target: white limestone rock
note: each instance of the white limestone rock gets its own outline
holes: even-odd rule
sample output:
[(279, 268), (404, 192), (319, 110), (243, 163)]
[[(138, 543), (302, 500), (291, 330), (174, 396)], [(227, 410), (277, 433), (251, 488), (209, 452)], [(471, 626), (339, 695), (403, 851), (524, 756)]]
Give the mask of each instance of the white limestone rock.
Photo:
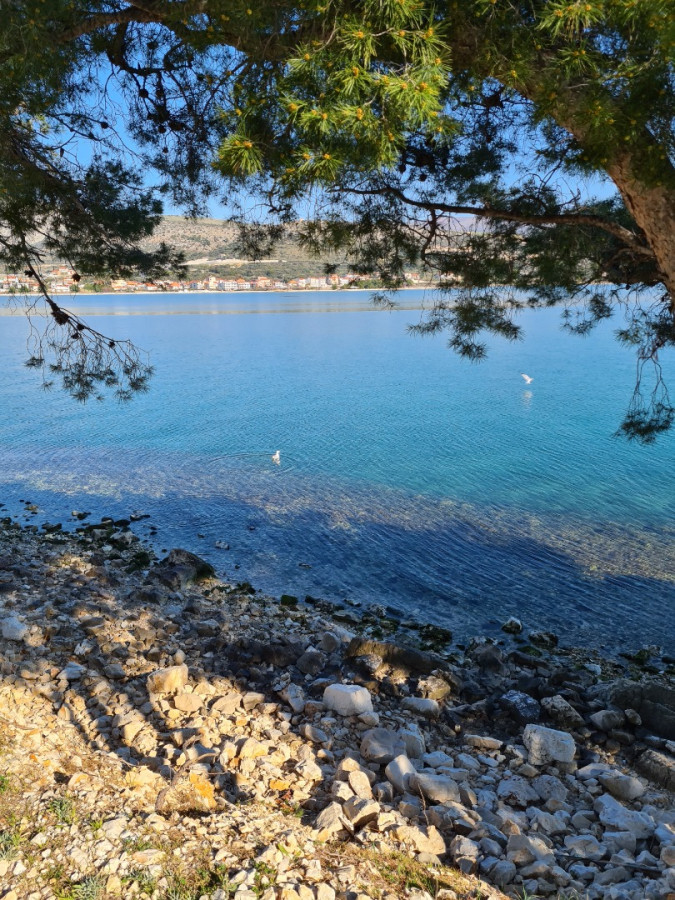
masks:
[(188, 681), (188, 669), (187, 665), (183, 664), (157, 670), (147, 677), (147, 686), (148, 692), (152, 694), (171, 693), (176, 693), (184, 688)]
[(343, 716), (354, 716), (373, 711), (371, 695), (366, 688), (351, 684), (336, 683), (327, 687), (324, 692), (323, 701), (325, 706)]
[(1, 629), (2, 637), (7, 640), (18, 641), (22, 641), (28, 632), (28, 627), (17, 618), (13, 616), (9, 616), (2, 621)]
[(609, 794), (605, 794), (595, 799), (594, 808), (600, 819), (601, 823), (612, 830), (632, 832), (639, 839), (651, 836), (655, 828), (654, 820), (647, 813), (631, 810), (625, 807)]
[(528, 751), (529, 762), (533, 765), (540, 766), (556, 762), (571, 763), (574, 759), (576, 748), (574, 740), (568, 733), (529, 723), (525, 728), (523, 734), (523, 742)]

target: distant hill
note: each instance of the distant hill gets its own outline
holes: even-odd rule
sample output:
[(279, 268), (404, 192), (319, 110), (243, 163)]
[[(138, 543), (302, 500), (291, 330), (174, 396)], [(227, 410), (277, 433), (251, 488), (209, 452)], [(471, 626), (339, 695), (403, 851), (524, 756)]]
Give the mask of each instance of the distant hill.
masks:
[(224, 220), (210, 219), (188, 219), (178, 216), (165, 216), (151, 238), (143, 242), (144, 249), (154, 249), (162, 242), (184, 252), (191, 276), (198, 277), (207, 273), (247, 277), (261, 276), (289, 278), (324, 274), (326, 263), (336, 264), (340, 273), (346, 272), (348, 267), (344, 258), (326, 256), (318, 259), (302, 249), (294, 238), (295, 229), (291, 226), (288, 236), (275, 246), (272, 258), (255, 261), (241, 257), (237, 245), (238, 230), (236, 224)]

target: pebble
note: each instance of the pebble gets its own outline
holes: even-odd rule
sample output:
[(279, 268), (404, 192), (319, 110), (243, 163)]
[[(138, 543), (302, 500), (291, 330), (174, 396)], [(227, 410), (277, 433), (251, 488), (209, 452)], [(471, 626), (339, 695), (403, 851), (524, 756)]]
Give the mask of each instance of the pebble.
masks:
[[(111, 895), (135, 897), (143, 892), (141, 873), (157, 880), (157, 891), (169, 895), (172, 860), (185, 867), (205, 852), (227, 872), (238, 900), (373, 900), (381, 895), (363, 846), (383, 860), (390, 851), (415, 856), (420, 866), (433, 866), (441, 884), (452, 883), (452, 870), (437, 866), (452, 862), (485, 897), (555, 896), (570, 892), (596, 900), (660, 900), (675, 890), (675, 812), (667, 788), (636, 776), (630, 761), (662, 756), (665, 773), (672, 747), (665, 741), (642, 745), (639, 696), (620, 710), (588, 669), (569, 667), (547, 651), (556, 643), (542, 640), (544, 662), (529, 670), (523, 654), (505, 654), (493, 643), (489, 655), (467, 651), (462, 668), (437, 660), (431, 673), (424, 653), (408, 654), (409, 672), (392, 663), (392, 643), (367, 642), (367, 665), (359, 668), (346, 652), (354, 635), (326, 617), (321, 606), (286, 606), (233, 585), (190, 582), (198, 559), (175, 552), (157, 579), (125, 573), (126, 559), (139, 549), (130, 532), (117, 550), (107, 528), (101, 536), (57, 548), (47, 569), (34, 537), (11, 531), (12, 557), (25, 567), (20, 621), (11, 595), (0, 595), (0, 704), (4, 720), (32, 726), (15, 732), (3, 751), (3, 772), (22, 774), (23, 802), (35, 803), (33, 834), (10, 859), (0, 859), (0, 879), (19, 900), (45, 900), (48, 888), (41, 873), (58, 864), (73, 885), (95, 870)], [(427, 892), (391, 886), (381, 900), (428, 898)], [(1, 628), (13, 617), (27, 630), (19, 641), (5, 635)], [(65, 798), (74, 804), (74, 821), (65, 828), (54, 810), (69, 815)], [(223, 900), (233, 892), (211, 888), (198, 900)], [(339, 841), (319, 858), (314, 842)], [(451, 900), (451, 888), (441, 888), (435, 898)], [(561, 693), (535, 700), (551, 688)]]

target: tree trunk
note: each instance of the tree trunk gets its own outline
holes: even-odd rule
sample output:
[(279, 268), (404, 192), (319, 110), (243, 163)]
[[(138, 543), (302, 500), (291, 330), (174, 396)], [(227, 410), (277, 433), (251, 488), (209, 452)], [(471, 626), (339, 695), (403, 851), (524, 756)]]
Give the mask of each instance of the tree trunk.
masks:
[(671, 308), (675, 314), (675, 192), (662, 185), (648, 186), (634, 175), (634, 163), (629, 153), (625, 153), (616, 157), (608, 167), (608, 173), (618, 188), (626, 206), (643, 232), (656, 258), (657, 264), (671, 299)]

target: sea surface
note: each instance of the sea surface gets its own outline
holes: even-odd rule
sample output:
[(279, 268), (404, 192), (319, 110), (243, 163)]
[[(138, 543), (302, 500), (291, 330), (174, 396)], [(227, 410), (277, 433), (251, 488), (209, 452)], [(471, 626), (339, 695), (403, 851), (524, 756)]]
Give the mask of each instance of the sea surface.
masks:
[[(124, 518), (134, 511), (151, 516), (133, 527), (160, 551), (179, 545), (206, 557), (232, 581), (249, 581), (261, 590), (390, 607), (406, 618), (448, 626), (460, 642), (475, 634), (498, 634), (501, 622), (515, 614), (530, 628), (552, 629), (567, 644), (626, 651), (652, 644), (675, 651), (675, 432), (644, 448), (614, 436), (634, 388), (635, 360), (613, 337), (619, 322), (610, 320), (584, 339), (562, 332), (559, 309), (523, 312), (524, 341), (490, 340), (488, 360), (472, 365), (451, 353), (445, 336), (415, 337), (406, 332), (432, 299), (421, 291), (403, 291), (393, 312), (373, 308), (369, 292), (77, 296), (60, 299), (108, 336), (131, 339), (149, 353), (156, 370), (148, 393), (123, 406), (111, 400), (80, 405), (58, 390), (42, 391), (39, 373), (25, 367), (28, 322), (0, 297), (0, 503), (22, 523), (60, 522), (73, 529), (72, 509)], [(675, 354), (662, 359), (665, 375), (675, 382)], [(37, 516), (24, 512), (25, 500), (39, 507)]]

